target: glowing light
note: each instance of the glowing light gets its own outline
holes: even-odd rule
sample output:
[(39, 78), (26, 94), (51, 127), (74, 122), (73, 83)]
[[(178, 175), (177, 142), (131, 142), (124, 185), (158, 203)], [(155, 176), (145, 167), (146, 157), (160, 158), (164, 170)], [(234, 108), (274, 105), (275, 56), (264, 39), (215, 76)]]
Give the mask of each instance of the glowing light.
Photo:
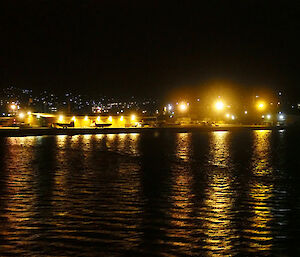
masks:
[(84, 120), (87, 121), (88, 121), (88, 116), (85, 116)]
[(271, 115), (269, 113), (267, 116), (267, 119), (270, 119), (271, 117)]
[(168, 109), (170, 112), (173, 108), (171, 104), (168, 105)]
[(112, 116), (109, 116), (108, 120), (111, 122), (112, 122)]
[(182, 103), (179, 105), (179, 109), (184, 112), (185, 111), (187, 110), (187, 104), (186, 103)]
[(217, 101), (215, 104), (215, 108), (218, 110), (222, 110), (224, 107), (224, 103), (221, 101)]
[(28, 110), (27, 115), (30, 115), (33, 114), (29, 111)]
[(100, 120), (100, 116), (98, 116), (96, 120), (98, 123)]
[(230, 114), (226, 114), (226, 117), (229, 118), (230, 116)]
[(124, 117), (122, 115), (120, 118), (120, 121), (123, 121), (124, 119)]
[(246, 111), (243, 113), (247, 114), (249, 112)]
[(136, 116), (134, 115), (135, 114), (131, 115), (131, 121), (135, 121), (136, 120)]
[(284, 115), (282, 114), (279, 115), (279, 120), (284, 120)]
[(20, 118), (24, 118), (25, 114), (24, 116), (24, 113), (20, 113), (19, 116)]
[(64, 117), (65, 116), (61, 115), (59, 117), (59, 122), (62, 122)]
[(265, 117), (263, 114), (262, 116), (263, 120)]
[(231, 117), (232, 120), (235, 120), (235, 116), (233, 114)]
[(263, 102), (258, 102), (257, 104), (257, 108), (260, 110), (264, 110), (265, 108), (265, 103)]
[(39, 119), (40, 117), (40, 115), (35, 116)]
[(13, 104), (9, 107), (13, 110), (17, 109), (16, 108), (16, 105)]
[(75, 116), (73, 116), (71, 120), (74, 121), (76, 120)]

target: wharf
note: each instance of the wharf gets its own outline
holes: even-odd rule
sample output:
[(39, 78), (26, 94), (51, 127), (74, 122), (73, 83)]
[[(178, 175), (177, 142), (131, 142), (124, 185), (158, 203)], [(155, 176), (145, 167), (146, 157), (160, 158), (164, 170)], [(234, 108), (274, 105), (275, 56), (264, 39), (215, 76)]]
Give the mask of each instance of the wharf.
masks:
[(221, 126), (187, 126), (165, 127), (130, 128), (69, 128), (65, 129), (55, 128), (26, 128), (4, 127), (0, 128), (0, 137), (13, 136), (30, 136), (53, 135), (68, 135), (91, 134), (110, 134), (133, 133), (151, 133), (155, 132), (170, 133), (181, 133), (198, 132), (221, 131), (232, 131), (255, 130), (275, 130), (284, 129), (284, 127), (280, 127), (257, 125), (223, 125)]

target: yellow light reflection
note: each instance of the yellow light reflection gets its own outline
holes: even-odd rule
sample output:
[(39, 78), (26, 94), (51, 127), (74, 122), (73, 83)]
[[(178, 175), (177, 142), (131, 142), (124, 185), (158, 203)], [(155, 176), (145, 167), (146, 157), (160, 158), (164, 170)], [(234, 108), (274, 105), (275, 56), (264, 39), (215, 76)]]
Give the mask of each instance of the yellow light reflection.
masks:
[(229, 164), (229, 155), (228, 142), (228, 138), (229, 132), (225, 131), (215, 131), (210, 135), (212, 135), (210, 147), (210, 157), (211, 155), (210, 163), (215, 166), (223, 167), (227, 167)]
[(177, 136), (176, 145), (177, 143), (176, 152), (176, 157), (180, 159), (186, 161), (190, 158), (191, 152), (190, 146), (191, 142), (191, 134), (189, 133), (178, 133)]
[(262, 178), (272, 175), (270, 140), (272, 131), (263, 130), (254, 131), (254, 147), (252, 161), (252, 167), (253, 175), (255, 175), (250, 183), (249, 195), (252, 200), (251, 205), (252, 216), (248, 219), (249, 225), (245, 230), (246, 236), (249, 240), (249, 246), (252, 251), (266, 251), (272, 249), (272, 242), (273, 238), (270, 224), (273, 218), (272, 213), (271, 199), (273, 195), (273, 185), (272, 180), (262, 180)]

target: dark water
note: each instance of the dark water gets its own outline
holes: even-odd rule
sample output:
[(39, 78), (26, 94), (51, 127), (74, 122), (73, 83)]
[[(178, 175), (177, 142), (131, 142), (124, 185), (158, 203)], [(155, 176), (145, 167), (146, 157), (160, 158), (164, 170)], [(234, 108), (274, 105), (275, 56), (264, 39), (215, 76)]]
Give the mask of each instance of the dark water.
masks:
[(23, 137), (0, 138), (0, 256), (190, 256), (300, 256), (300, 138), (297, 131), (249, 131), (247, 132), (221, 132), (170, 134), (138, 134)]

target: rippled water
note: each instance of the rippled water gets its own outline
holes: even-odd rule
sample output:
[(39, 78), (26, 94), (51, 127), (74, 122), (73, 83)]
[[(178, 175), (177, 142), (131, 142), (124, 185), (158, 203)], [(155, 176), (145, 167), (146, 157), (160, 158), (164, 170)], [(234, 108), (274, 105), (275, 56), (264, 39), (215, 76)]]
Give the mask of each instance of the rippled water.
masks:
[(16, 137), (0, 138), (0, 256), (227, 256), (300, 256), (300, 183), (300, 138), (297, 132), (283, 131), (249, 131), (247, 132), (219, 132), (170, 134), (166, 133), (62, 136)]

